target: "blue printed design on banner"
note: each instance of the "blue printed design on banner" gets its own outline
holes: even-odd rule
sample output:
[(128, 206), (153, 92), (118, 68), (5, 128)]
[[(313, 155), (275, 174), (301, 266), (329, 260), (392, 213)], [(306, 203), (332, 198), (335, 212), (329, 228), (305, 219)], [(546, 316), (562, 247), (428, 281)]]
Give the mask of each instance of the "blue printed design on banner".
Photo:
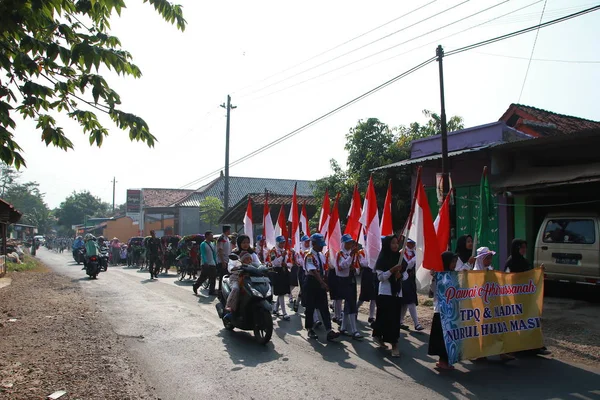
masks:
[(459, 287), (458, 277), (458, 273), (454, 272), (436, 272), (436, 288), (438, 304), (439, 307), (442, 327), (444, 334), (444, 340), (448, 356), (448, 361), (451, 365), (457, 362), (461, 359), (462, 347), (462, 343), (453, 341), (445, 333), (459, 327), (460, 315), (458, 302), (452, 301), (449, 305), (444, 295), (449, 287)]

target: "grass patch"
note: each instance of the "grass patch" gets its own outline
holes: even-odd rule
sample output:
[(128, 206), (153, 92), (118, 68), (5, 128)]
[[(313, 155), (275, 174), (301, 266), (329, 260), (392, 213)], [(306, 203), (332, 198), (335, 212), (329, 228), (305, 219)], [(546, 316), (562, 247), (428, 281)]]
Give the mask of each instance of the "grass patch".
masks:
[(423, 307), (424, 306), (431, 307), (433, 306), (433, 300), (431, 299), (427, 299), (422, 302)]
[(29, 255), (25, 254), (23, 262), (20, 264), (13, 263), (9, 261), (7, 263), (7, 272), (21, 272), (30, 271), (43, 272), (49, 269), (39, 260)]

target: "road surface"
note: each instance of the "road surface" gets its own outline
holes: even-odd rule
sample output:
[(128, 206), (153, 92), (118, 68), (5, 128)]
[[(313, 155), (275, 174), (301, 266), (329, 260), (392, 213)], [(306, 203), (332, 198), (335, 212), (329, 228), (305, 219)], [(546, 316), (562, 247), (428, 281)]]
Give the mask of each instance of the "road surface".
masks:
[[(326, 343), (322, 329), (319, 341), (306, 340), (306, 332), (302, 328), (303, 318), (293, 315), (291, 321), (276, 321), (272, 342), (265, 347), (256, 343), (250, 333), (225, 331), (216, 313), (213, 298), (202, 295), (197, 297), (192, 294), (191, 283), (177, 281), (174, 272), (167, 277), (161, 275), (158, 281), (151, 281), (147, 272), (142, 273), (133, 268), (111, 267), (96, 280), (89, 280), (80, 266), (75, 265), (69, 253), (57, 254), (42, 248), (37, 254), (40, 259), (56, 271), (80, 282), (85, 295), (94, 300), (117, 334), (126, 341), (133, 357), (145, 374), (144, 378), (153, 386), (161, 399), (375, 399), (562, 399), (600, 399), (600, 370), (540, 357), (525, 358), (506, 364), (489, 362), (483, 364), (461, 363), (456, 371), (440, 373), (434, 369), (435, 360), (427, 355), (428, 333), (410, 333), (401, 337), (401, 359), (394, 359), (374, 345), (369, 337), (360, 342), (345, 338), (337, 343)], [(368, 337), (370, 331), (362, 322), (363, 334)]]

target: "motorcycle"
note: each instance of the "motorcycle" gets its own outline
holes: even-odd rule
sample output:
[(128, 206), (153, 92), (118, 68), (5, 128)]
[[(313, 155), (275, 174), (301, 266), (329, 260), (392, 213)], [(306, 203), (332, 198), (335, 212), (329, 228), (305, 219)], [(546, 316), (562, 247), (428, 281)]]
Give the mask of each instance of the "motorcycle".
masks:
[(98, 256), (92, 255), (94, 256), (90, 256), (85, 266), (86, 268), (86, 273), (90, 278), (91, 279), (96, 279), (98, 274), (101, 272), (100, 261)]
[(102, 270), (103, 271), (107, 271), (108, 267), (109, 259), (109, 248), (106, 246), (104, 246), (99, 249), (99, 265)]
[(241, 263), (238, 256), (233, 254), (229, 256), (231, 265), (240, 270), (239, 279), (239, 297), (236, 311), (231, 313), (231, 318), (223, 318), (225, 313), (225, 307), (227, 299), (231, 292), (231, 285), (229, 280), (229, 276), (224, 277), (216, 306), (217, 313), (222, 320), (226, 330), (232, 330), (235, 328), (248, 331), (253, 331), (254, 335), (260, 344), (267, 344), (271, 338), (273, 332), (272, 307), (272, 291), (270, 281), (266, 274), (268, 270), (266, 267), (255, 267), (251, 265), (246, 265)]
[(78, 266), (80, 264), (84, 261), (85, 250), (82, 246), (81, 248), (75, 249), (73, 251), (73, 257)]

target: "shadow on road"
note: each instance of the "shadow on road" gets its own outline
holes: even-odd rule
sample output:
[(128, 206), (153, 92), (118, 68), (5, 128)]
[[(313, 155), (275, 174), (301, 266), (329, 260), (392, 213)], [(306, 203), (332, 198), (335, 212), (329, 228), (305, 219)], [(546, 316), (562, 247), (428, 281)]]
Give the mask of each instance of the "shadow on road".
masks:
[[(238, 330), (230, 331), (223, 329), (217, 334), (222, 340), (227, 353), (235, 365), (242, 365), (246, 367), (255, 367), (259, 365), (264, 364), (278, 360), (282, 357), (282, 354), (277, 352), (272, 342), (262, 345), (257, 342), (251, 332), (242, 331)], [(231, 369), (236, 371), (241, 369), (238, 367)]]

